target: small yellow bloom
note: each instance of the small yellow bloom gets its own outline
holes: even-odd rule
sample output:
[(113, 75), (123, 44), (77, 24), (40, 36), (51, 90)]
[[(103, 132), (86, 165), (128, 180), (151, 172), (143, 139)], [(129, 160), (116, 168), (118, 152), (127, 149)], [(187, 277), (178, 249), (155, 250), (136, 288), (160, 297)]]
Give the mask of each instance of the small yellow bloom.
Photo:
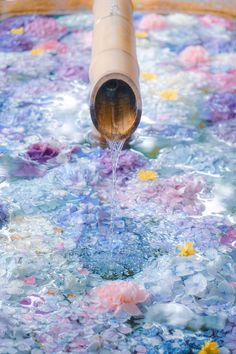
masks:
[(144, 181), (153, 181), (157, 179), (157, 173), (155, 171), (149, 170), (141, 170), (138, 172), (138, 176), (139, 180)]
[(184, 246), (179, 246), (177, 247), (181, 250), (180, 251), (179, 255), (182, 256), (191, 256), (196, 254), (196, 250), (193, 247), (193, 243), (191, 242), (184, 241)]
[(219, 350), (217, 342), (212, 342), (211, 340), (206, 342), (205, 342), (201, 349), (198, 353), (199, 354), (219, 354), (220, 352), (220, 348)]
[(31, 50), (31, 55), (35, 56), (42, 55), (44, 52), (45, 51), (41, 48), (35, 48)]
[(162, 99), (169, 100), (177, 100), (178, 98), (178, 91), (171, 89), (166, 89), (168, 90), (164, 90), (160, 92), (160, 96)]
[(24, 33), (24, 28), (22, 27), (18, 27), (20, 28), (14, 28), (10, 30), (11, 34), (16, 35), (20, 35)]
[(143, 72), (141, 75), (142, 79), (145, 80), (155, 80), (157, 79), (157, 75), (155, 73), (147, 72)]
[(145, 39), (148, 38), (148, 33), (144, 31), (137, 31), (136, 33), (136, 37), (141, 39)]
[(68, 295), (67, 293), (67, 298), (68, 300), (72, 300), (75, 296), (71, 293), (69, 293)]

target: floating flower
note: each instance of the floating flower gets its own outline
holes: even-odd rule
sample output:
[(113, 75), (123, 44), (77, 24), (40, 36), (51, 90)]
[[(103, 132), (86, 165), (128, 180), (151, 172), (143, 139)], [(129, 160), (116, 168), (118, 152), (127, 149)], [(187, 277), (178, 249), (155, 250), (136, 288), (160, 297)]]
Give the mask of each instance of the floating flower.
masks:
[(4, 206), (1, 202), (0, 205), (0, 229), (8, 222), (9, 218), (9, 214), (7, 209), (6, 206)]
[(89, 82), (88, 69), (87, 65), (76, 65), (68, 64), (70, 65), (63, 64), (61, 68), (59, 70), (57, 74), (59, 78), (63, 79), (72, 80), (72, 79), (77, 80), (81, 80), (85, 82)]
[(217, 342), (214, 342), (210, 340), (210, 341), (205, 342), (201, 349), (198, 353), (199, 354), (219, 354), (220, 352), (220, 350), (218, 346)]
[(132, 281), (114, 281), (102, 286), (95, 288), (93, 291), (99, 301), (99, 306), (101, 309), (114, 311), (117, 312), (121, 310), (126, 312), (131, 315), (138, 315), (141, 313), (137, 305), (137, 304), (142, 303), (148, 298), (148, 292), (144, 289), (140, 288), (138, 284)]
[(60, 152), (60, 149), (56, 146), (52, 145), (48, 143), (37, 143), (30, 145), (26, 154), (29, 159), (33, 161), (36, 161), (40, 163), (45, 163), (50, 160), (56, 157), (57, 157)]
[(167, 27), (167, 22), (164, 16), (159, 15), (155, 14), (148, 14), (143, 16), (139, 24), (139, 29), (146, 32), (159, 29), (163, 29)]
[(136, 37), (140, 39), (144, 39), (148, 38), (148, 33), (144, 31), (136, 31)]
[(33, 48), (31, 51), (31, 55), (36, 56), (38, 56), (44, 54), (44, 49), (40, 48)]
[(45, 39), (57, 39), (61, 37), (66, 31), (66, 27), (57, 22), (54, 18), (46, 17), (39, 17), (34, 20), (26, 25), (25, 28), (25, 32), (34, 37)]
[(186, 257), (191, 256), (196, 254), (196, 250), (193, 247), (193, 243), (191, 242), (184, 241), (184, 246), (178, 246), (179, 250), (180, 248), (180, 252), (179, 254), (180, 256), (184, 256)]
[(157, 173), (155, 171), (149, 170), (141, 170), (138, 172), (138, 176), (139, 180), (144, 181), (153, 181), (157, 179)]
[(232, 26), (232, 22), (229, 20), (225, 18), (221, 17), (214, 16), (210, 14), (205, 15), (200, 17), (200, 22), (207, 27), (210, 27), (215, 25), (230, 29)]
[(145, 80), (149, 81), (154, 80), (158, 79), (157, 78), (157, 75), (155, 73), (147, 72), (143, 72), (141, 75), (142, 79)]
[(13, 28), (10, 30), (11, 34), (16, 35), (22, 35), (24, 32), (24, 28), (22, 27), (18, 27), (20, 28)]
[(28, 285), (34, 285), (36, 282), (36, 278), (33, 276), (29, 276), (31, 277), (27, 277), (24, 279), (24, 283)]
[[(145, 162), (140, 155), (132, 151), (128, 150), (123, 150), (120, 154), (118, 162), (116, 171), (119, 176), (127, 175), (128, 171), (129, 172), (135, 171), (138, 168), (145, 166)], [(110, 150), (105, 150), (102, 155), (100, 159), (101, 172), (100, 172), (102, 176), (107, 176), (112, 174), (112, 164)]]
[[(47, 51), (52, 51), (57, 52), (61, 54), (66, 54), (68, 50), (68, 46), (67, 45), (56, 40), (52, 40), (40, 44), (40, 45), (35, 48), (35, 50), (37, 49), (41, 49)], [(32, 54), (32, 51), (31, 52)]]
[(222, 236), (220, 241), (221, 243), (221, 244), (234, 248), (236, 248), (236, 229), (230, 228), (226, 234)]
[(158, 204), (162, 205), (165, 209), (175, 211), (183, 211), (188, 214), (193, 214), (191, 215), (199, 214), (204, 208), (201, 202), (198, 200), (197, 195), (203, 188), (203, 182), (201, 178), (197, 178), (192, 176), (184, 175), (186, 176), (173, 176), (167, 179), (159, 180), (157, 184), (152, 185), (143, 190), (142, 194), (144, 199), (152, 200), (154, 199)]
[(23, 35), (17, 36), (12, 36), (12, 34), (8, 33), (0, 33), (0, 51), (9, 52), (21, 52), (30, 50), (33, 48), (33, 44), (32, 40), (27, 37)]
[(236, 118), (236, 94), (232, 93), (216, 93), (211, 96), (209, 100), (210, 116), (210, 120), (215, 121), (222, 121)]
[(178, 91), (171, 89), (166, 89), (168, 90), (164, 90), (160, 92), (160, 96), (162, 99), (169, 100), (177, 100), (178, 98)]
[(179, 60), (184, 66), (192, 68), (199, 66), (197, 65), (206, 64), (209, 60), (209, 54), (204, 47), (200, 46), (189, 46), (182, 51), (179, 56)]

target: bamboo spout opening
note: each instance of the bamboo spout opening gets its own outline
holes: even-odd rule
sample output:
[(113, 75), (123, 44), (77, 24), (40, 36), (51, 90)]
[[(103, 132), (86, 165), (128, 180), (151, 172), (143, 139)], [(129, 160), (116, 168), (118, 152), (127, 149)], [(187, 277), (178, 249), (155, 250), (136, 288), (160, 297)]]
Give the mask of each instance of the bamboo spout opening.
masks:
[(102, 84), (98, 90), (95, 99), (94, 105), (91, 109), (91, 114), (94, 125), (101, 134), (107, 138), (113, 140), (121, 140), (129, 137), (136, 128), (140, 121), (141, 111), (139, 111), (134, 91), (128, 83), (120, 79), (110, 79)]

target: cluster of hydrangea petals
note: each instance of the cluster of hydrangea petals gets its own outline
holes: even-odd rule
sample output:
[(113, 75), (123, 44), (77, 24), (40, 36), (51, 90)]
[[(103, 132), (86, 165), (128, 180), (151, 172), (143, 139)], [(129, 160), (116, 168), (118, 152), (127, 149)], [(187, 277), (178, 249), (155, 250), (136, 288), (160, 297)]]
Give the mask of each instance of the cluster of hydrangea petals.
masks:
[(143, 191), (144, 193), (144, 198), (150, 200), (154, 199), (157, 203), (162, 205), (165, 209), (175, 211), (182, 211), (188, 214), (196, 215), (202, 212), (204, 208), (202, 204), (198, 199), (198, 193), (202, 192), (203, 186), (203, 180), (200, 178), (187, 175), (182, 176), (173, 176), (167, 179), (160, 180), (154, 185), (147, 187), (147, 189)]
[(153, 30), (164, 29), (167, 27), (167, 22), (164, 16), (159, 15), (155, 14), (147, 14), (142, 17), (139, 24), (139, 29), (142, 31), (146, 31), (148, 32)]
[(60, 152), (60, 149), (56, 146), (52, 145), (48, 143), (37, 143), (30, 145), (27, 151), (27, 156), (30, 160), (39, 162), (40, 163), (45, 163), (49, 160), (54, 158), (57, 157)]
[(55, 39), (55, 40), (61, 37), (66, 31), (66, 27), (58, 23), (55, 19), (48, 17), (38, 17), (33, 21), (27, 24), (25, 28), (25, 32), (36, 38), (43, 39)]
[(189, 46), (182, 51), (179, 56), (179, 59), (180, 63), (186, 67), (190, 68), (194, 68), (200, 65), (208, 63), (209, 59), (209, 54), (205, 48), (201, 46), (197, 45), (199, 46)]
[[(132, 172), (139, 168), (143, 167), (145, 164), (145, 162), (140, 155), (132, 151), (128, 150), (123, 150), (120, 154), (116, 171), (117, 175), (121, 175), (125, 176), (127, 173)], [(105, 150), (102, 155), (100, 159), (101, 175), (106, 176), (111, 175), (112, 173), (112, 164), (111, 155), (109, 150)]]

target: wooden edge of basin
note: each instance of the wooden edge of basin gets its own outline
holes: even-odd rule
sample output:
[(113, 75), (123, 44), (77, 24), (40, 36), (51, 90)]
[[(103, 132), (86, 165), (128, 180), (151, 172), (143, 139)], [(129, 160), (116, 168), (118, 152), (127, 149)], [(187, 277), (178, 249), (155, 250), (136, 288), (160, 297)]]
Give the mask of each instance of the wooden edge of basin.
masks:
[[(196, 13), (199, 14), (210, 13), (227, 17), (236, 17), (236, 0), (231, 0), (217, 1), (209, 0), (204, 2), (184, 0), (180, 1), (172, 0), (133, 0), (134, 9), (140, 11), (157, 11), (161, 13), (178, 12)], [(92, 9), (93, 0), (10, 0), (0, 0), (0, 15), (2, 18), (16, 15), (21, 15), (33, 13), (46, 14), (52, 14), (69, 13), (77, 11), (82, 8), (87, 9)]]

